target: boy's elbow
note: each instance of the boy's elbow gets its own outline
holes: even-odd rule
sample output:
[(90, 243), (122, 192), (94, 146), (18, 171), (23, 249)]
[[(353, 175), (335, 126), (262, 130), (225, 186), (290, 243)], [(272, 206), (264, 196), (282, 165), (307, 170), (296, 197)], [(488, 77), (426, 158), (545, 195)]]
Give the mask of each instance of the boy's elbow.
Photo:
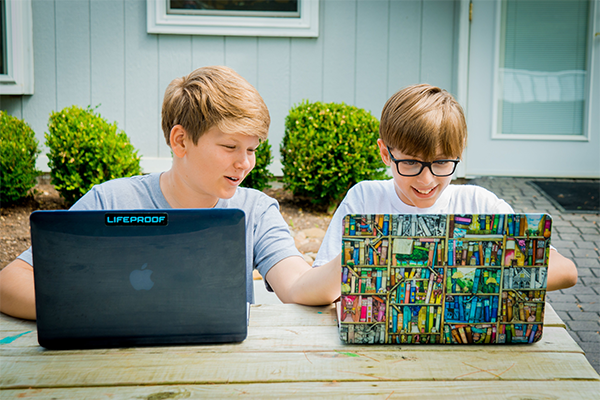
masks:
[(568, 288), (576, 285), (578, 277), (578, 272), (576, 267), (574, 263), (570, 260), (569, 259), (570, 265), (570, 272), (567, 276), (565, 280), (566, 289), (567, 288)]

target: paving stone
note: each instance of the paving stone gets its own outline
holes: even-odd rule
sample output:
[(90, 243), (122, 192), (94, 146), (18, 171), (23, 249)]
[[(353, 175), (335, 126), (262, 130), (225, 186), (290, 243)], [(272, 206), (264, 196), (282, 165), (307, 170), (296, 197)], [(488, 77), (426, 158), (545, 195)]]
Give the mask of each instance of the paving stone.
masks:
[(569, 317), (568, 319), (583, 321), (585, 320), (592, 321), (596, 321), (600, 322), (600, 313), (590, 312), (582, 312), (572, 311), (567, 313)]
[(591, 268), (582, 267), (580, 266), (576, 263), (578, 275), (580, 277), (594, 277), (597, 275), (594, 275)]
[(596, 278), (582, 278), (580, 281), (583, 285), (595, 287), (593, 286), (600, 286), (600, 279)]
[[(589, 294), (594, 295), (592, 294), (597, 294), (593, 287), (590, 287), (580, 284), (574, 286), (570, 288), (559, 290), (563, 294)], [(549, 293), (553, 293), (555, 292), (551, 292)]]
[(554, 303), (555, 302), (559, 303), (564, 302), (569, 302), (576, 303), (577, 301), (575, 295), (569, 294), (563, 294), (559, 292), (555, 291), (556, 292), (551, 292), (547, 293), (547, 298), (550, 302)]
[(582, 341), (581, 340), (578, 335), (577, 332), (569, 330), (567, 326), (567, 331), (570, 336), (581, 346)]
[(600, 265), (600, 260), (597, 258), (590, 258), (576, 257), (572, 260), (577, 264), (578, 268), (579, 266), (584, 267), (596, 267)]
[[(558, 312), (559, 311), (568, 311), (566, 312), (575, 311), (579, 311), (580, 309), (578, 305), (572, 302), (556, 302), (550, 301), (550, 303), (554, 309)], [(589, 311), (593, 311), (595, 310), (591, 310)]]
[(598, 235), (590, 235), (582, 234), (581, 237), (584, 242), (582, 243), (587, 243), (594, 244), (594, 248), (595, 247), (595, 243), (600, 241), (600, 236)]
[(565, 213), (561, 213), (562, 217), (564, 220), (577, 221), (585, 221), (584, 216), (583, 214)]
[(576, 256), (577, 257), (586, 258), (590, 258), (600, 260), (600, 252), (594, 248), (576, 248), (572, 249), (572, 251)]
[(596, 332), (600, 330), (600, 323), (596, 321), (579, 321), (574, 320), (570, 321), (564, 321), (570, 329), (578, 332), (578, 334), (584, 331)]
[(560, 248), (573, 248), (578, 249), (578, 248), (574, 241), (556, 239), (552, 238), (552, 244), (555, 248), (559, 249)]
[(600, 343), (600, 335), (598, 332), (586, 331), (585, 332), (581, 332), (578, 336), (582, 342), (593, 342)]
[(591, 228), (600, 229), (600, 226), (596, 223), (592, 221), (588, 221), (584, 220), (580, 222), (578, 222), (578, 226), (581, 228)]
[(573, 221), (562, 220), (564, 219), (553, 217), (552, 221), (552, 225), (553, 227), (560, 226), (558, 227), (565, 226), (570, 226), (570, 227), (574, 226), (572, 222)]
[(584, 240), (581, 235), (575, 234), (559, 234), (559, 236), (561, 240), (570, 241), (575, 241), (575, 242)]
[(571, 317), (571, 313), (573, 314), (577, 314), (577, 311), (568, 312), (564, 311), (556, 311), (555, 309), (556, 314), (565, 322), (573, 320)]
[(600, 303), (600, 297), (596, 295), (584, 294), (581, 295), (577, 294), (576, 296), (578, 300), (582, 303), (588, 303), (592, 304), (595, 303)]
[(581, 307), (584, 312), (600, 312), (600, 303), (581, 303), (577, 305)]
[(579, 229), (575, 227), (571, 226), (554, 226), (553, 229), (554, 227), (553, 233), (564, 234), (572, 233), (576, 234), (580, 234), (581, 233)]

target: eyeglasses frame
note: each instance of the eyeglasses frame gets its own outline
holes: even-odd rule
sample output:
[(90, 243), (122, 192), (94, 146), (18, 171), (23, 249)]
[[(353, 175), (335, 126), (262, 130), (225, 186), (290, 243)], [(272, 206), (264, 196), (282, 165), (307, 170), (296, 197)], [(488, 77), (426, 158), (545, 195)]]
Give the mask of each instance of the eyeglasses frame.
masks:
[[(432, 175), (438, 177), (447, 177), (453, 175), (456, 170), (457, 165), (460, 161), (460, 157), (454, 160), (448, 159), (435, 160), (431, 162), (420, 161), (413, 159), (397, 159), (393, 157), (390, 147), (386, 145), (391, 160), (395, 163), (398, 174), (402, 176), (411, 177), (417, 176), (421, 174), (425, 167), (429, 169)], [(415, 162), (421, 164), (421, 168), (418, 173), (409, 175), (402, 174), (399, 169), (399, 163), (404, 161), (408, 161)], [(437, 162), (450, 162), (455, 163), (451, 173), (442, 175), (439, 175), (433, 172), (432, 165)]]

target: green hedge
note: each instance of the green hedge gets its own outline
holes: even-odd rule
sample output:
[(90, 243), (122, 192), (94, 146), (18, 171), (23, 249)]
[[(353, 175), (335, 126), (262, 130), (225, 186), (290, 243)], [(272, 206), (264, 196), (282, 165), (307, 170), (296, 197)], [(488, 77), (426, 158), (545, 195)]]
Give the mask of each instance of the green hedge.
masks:
[(272, 186), (269, 183), (274, 177), (272, 173), (269, 171), (268, 167), (271, 163), (273, 159), (271, 151), (271, 147), (267, 139), (259, 145), (255, 153), (256, 163), (253, 169), (242, 182), (240, 186), (253, 188), (261, 191)]
[(109, 123), (91, 108), (83, 109), (76, 106), (72, 106), (51, 114), (48, 125), (49, 132), (45, 134), (46, 142), (49, 149), (48, 155), (51, 172), (52, 183), (68, 204), (73, 204), (95, 185), (113, 179), (141, 174), (140, 158), (124, 132), (117, 129), (116, 123)]
[(4, 111), (0, 111), (0, 201), (3, 205), (13, 203), (25, 198), (29, 194), (31, 189), (35, 186), (37, 176), (41, 174), (36, 168), (37, 155), (41, 152), (38, 148), (38, 142), (33, 131), (27, 123), (13, 116), (9, 115)]
[(342, 199), (350, 187), (363, 180), (386, 179), (385, 167), (380, 158), (377, 144), (379, 124), (378, 120), (367, 111), (356, 107), (343, 104), (318, 102), (312, 103), (305, 101), (291, 109), (285, 121), (285, 132), (281, 148), (283, 168), (283, 181), (286, 188), (292, 191), (295, 196), (307, 197), (314, 204), (329, 207), (337, 205)]

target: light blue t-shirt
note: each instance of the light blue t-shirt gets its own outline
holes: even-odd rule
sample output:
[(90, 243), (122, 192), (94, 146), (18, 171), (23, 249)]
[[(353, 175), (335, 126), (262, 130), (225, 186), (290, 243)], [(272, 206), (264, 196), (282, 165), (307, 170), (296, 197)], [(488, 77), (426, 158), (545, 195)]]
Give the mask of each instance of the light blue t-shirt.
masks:
[[(253, 303), (253, 285), (252, 272), (255, 267), (263, 277), (278, 262), (290, 256), (302, 256), (296, 248), (287, 226), (279, 210), (279, 206), (276, 200), (257, 190), (245, 188), (238, 188), (234, 196), (229, 199), (220, 199), (214, 208), (236, 208), (244, 211), (246, 218), (246, 255), (247, 277), (247, 295), (248, 301)], [(95, 186), (76, 203), (72, 206), (71, 210), (108, 210), (131, 209), (168, 209), (172, 208), (166, 200), (161, 190), (159, 181), (161, 173), (155, 173), (147, 175), (117, 179)], [(24, 252), (18, 257), (33, 266), (31, 248)], [(268, 290), (272, 291), (267, 282), (265, 281)]]

